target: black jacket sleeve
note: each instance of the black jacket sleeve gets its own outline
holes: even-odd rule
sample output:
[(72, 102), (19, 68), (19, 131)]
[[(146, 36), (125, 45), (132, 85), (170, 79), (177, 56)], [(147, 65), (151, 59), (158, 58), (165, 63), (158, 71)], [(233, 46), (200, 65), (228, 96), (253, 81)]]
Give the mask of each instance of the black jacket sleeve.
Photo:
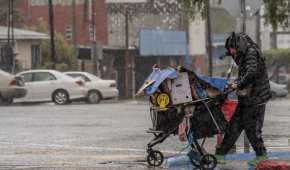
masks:
[(254, 48), (249, 48), (246, 55), (245, 56), (243, 64), (245, 64), (244, 69), (245, 67), (245, 74), (241, 77), (239, 79), (237, 83), (238, 87), (238, 89), (243, 89), (253, 82), (255, 79), (257, 72), (258, 63), (257, 52)]

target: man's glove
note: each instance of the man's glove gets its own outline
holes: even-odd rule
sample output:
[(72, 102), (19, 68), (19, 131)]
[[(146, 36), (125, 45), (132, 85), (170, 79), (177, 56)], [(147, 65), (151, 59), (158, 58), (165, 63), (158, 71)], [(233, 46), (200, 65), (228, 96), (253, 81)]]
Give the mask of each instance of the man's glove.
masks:
[(230, 88), (236, 90), (238, 87), (237, 83), (231, 83)]

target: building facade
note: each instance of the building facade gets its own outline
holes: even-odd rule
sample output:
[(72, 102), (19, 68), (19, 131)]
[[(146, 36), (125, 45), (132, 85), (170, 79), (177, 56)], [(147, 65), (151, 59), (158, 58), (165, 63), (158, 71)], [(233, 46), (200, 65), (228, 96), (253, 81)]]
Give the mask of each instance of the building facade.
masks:
[[(274, 33), (272, 26), (269, 24), (265, 24), (265, 20), (263, 17), (260, 21), (261, 29), (260, 29), (262, 45), (262, 49), (264, 50), (272, 48), (290, 48), (290, 28), (289, 28), (278, 26), (277, 30)], [(260, 15), (263, 16), (264, 12), (264, 8), (261, 8), (261, 12)]]
[[(87, 0), (53, 0), (54, 20), (55, 31), (64, 35), (64, 36), (68, 42), (74, 43), (78, 46), (89, 46), (94, 39), (104, 45), (106, 45), (108, 41), (107, 36), (107, 20), (105, 0), (93, 0), (95, 1)], [(24, 17), (24, 21), (23, 25), (34, 26), (39, 24), (43, 21), (47, 26), (49, 23), (49, 17), (48, 12), (49, 8), (47, 0), (22, 0), (19, 4), (19, 10), (23, 17)]]
[[(43, 40), (49, 39), (49, 36), (47, 34), (31, 31), (20, 29), (14, 29), (14, 40), (15, 38), (14, 44), (15, 63), (22, 67), (21, 68), (21, 69), (17, 71), (24, 70), (35, 68), (39, 67), (40, 66), (41, 60), (40, 42)], [(3, 48), (7, 43), (7, 27), (4, 27), (0, 26), (0, 67), (5, 70), (13, 64), (13, 60), (9, 59), (12, 63), (7, 62), (7, 56), (4, 51)]]
[[(107, 0), (108, 14), (108, 45), (111, 47), (125, 48), (126, 44), (126, 31), (128, 31), (128, 46), (135, 48), (139, 46), (139, 34), (142, 29), (165, 30), (171, 30), (186, 31), (182, 16), (178, 10), (177, 4), (172, 1), (172, 4), (165, 0), (152, 1), (148, 0)], [(165, 12), (162, 10), (165, 9)]]

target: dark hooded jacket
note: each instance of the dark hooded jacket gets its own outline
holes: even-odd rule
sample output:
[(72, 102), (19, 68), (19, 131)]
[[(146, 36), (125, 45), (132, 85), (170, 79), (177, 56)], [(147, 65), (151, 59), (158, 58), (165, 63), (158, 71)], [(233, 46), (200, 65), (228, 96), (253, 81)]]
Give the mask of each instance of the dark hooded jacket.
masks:
[[(239, 66), (237, 83), (238, 87), (238, 95), (239, 103), (244, 105), (263, 104), (267, 102), (271, 97), (270, 86), (266, 68), (265, 59), (260, 50), (258, 46), (252, 41), (248, 35), (244, 34), (237, 34), (239, 41), (237, 42), (238, 46), (237, 50), (238, 54), (235, 60), (236, 64)], [(239, 93), (239, 91), (244, 91), (244, 93)]]

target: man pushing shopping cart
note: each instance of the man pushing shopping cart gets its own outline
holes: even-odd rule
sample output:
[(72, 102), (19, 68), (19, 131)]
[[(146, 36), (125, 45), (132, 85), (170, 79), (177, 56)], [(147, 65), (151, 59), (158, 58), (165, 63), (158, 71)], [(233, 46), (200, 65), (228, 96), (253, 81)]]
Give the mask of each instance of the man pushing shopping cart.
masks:
[[(181, 124), (186, 122), (186, 132), (184, 136), (187, 140), (193, 151), (199, 153), (197, 159), (191, 160), (194, 165), (203, 169), (213, 169), (217, 163), (225, 163), (224, 157), (233, 146), (244, 129), (256, 154), (256, 158), (248, 163), (254, 165), (268, 158), (262, 137), (262, 129), (264, 118), (266, 102), (271, 98), (269, 82), (264, 58), (259, 48), (251, 39), (248, 35), (241, 33), (239, 34), (233, 33), (227, 40), (225, 46), (228, 51), (227, 53), (232, 56), (238, 67), (238, 79), (227, 88), (218, 88), (214, 83), (210, 83), (213, 78), (207, 78), (207, 80), (202, 76), (198, 75), (194, 72), (182, 67), (177, 69), (169, 68), (162, 70), (158, 67), (154, 67), (152, 72), (138, 92), (138, 94), (143, 92), (150, 96), (150, 113), (153, 126), (148, 132), (154, 134), (154, 139), (149, 142), (147, 146), (147, 161), (149, 165), (156, 166), (160, 166), (163, 161), (163, 154), (159, 151), (153, 149), (154, 146), (163, 142), (166, 138), (172, 134), (177, 134)], [(237, 91), (238, 99), (238, 105), (234, 115), (228, 124), (222, 112), (222, 108), (226, 103), (227, 96), (233, 89)], [(226, 133), (221, 144), (216, 150), (216, 154), (212, 155), (205, 152), (203, 145), (205, 138), (222, 133)], [(204, 138), (202, 145), (197, 141)]]
[(227, 38), (225, 47), (228, 51), (228, 53), (234, 60), (238, 67), (238, 79), (230, 87), (237, 90), (238, 100), (238, 106), (226, 132), (224, 139), (220, 146), (216, 151), (216, 155), (219, 163), (225, 163), (224, 158), (225, 154), (227, 154), (238, 138), (243, 130), (244, 130), (256, 154), (256, 158), (248, 163), (253, 166), (263, 160), (267, 159), (267, 155), (262, 136), (262, 130), (264, 119), (266, 102), (271, 98), (270, 87), (265, 60), (258, 45), (247, 35), (243, 33), (232, 33), (232, 35)]

